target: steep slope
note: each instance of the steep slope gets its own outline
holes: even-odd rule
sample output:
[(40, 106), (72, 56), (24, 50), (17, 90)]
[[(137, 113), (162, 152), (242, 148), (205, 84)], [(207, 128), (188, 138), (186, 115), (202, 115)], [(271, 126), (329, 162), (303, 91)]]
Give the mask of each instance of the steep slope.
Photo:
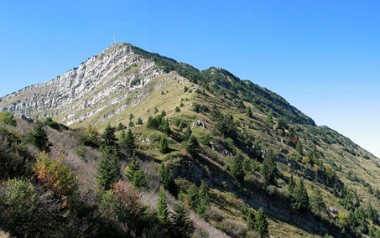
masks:
[[(329, 128), (316, 126), (313, 120), (291, 105), (278, 95), (249, 81), (241, 80), (228, 71), (214, 67), (201, 71), (189, 65), (145, 51), (129, 44), (117, 44), (56, 79), (43, 84), (29, 87), (1, 98), (0, 106), (15, 113), (41, 119), (48, 117), (76, 128), (92, 126), (102, 130), (109, 124), (123, 130), (126, 123), (137, 139), (137, 154), (143, 165), (145, 173), (151, 175), (152, 180), (157, 179), (157, 174), (145, 163), (154, 161), (165, 164), (170, 170), (174, 178), (175, 188), (171, 193), (186, 202), (191, 199), (192, 186), (199, 187), (202, 180), (207, 184), (211, 205), (205, 217), (212, 225), (234, 237), (253, 236), (247, 217), (250, 211), (263, 208), (268, 217), (270, 235), (277, 237), (321, 236), (329, 233), (337, 237), (353, 237), (369, 234), (369, 228), (378, 229), (378, 221), (370, 218), (367, 214), (369, 204), (376, 209), (380, 210), (380, 171), (379, 160), (344, 136)], [(303, 182), (309, 198), (309, 206), (302, 208), (297, 201), (297, 190), (289, 189), (292, 179), (298, 183)], [(201, 143), (195, 154), (188, 150), (190, 133)], [(157, 184), (142, 195), (145, 202), (151, 204), (150, 193), (157, 193)], [(167, 138), (169, 149), (163, 153), (160, 145), (163, 137)], [(162, 128), (167, 119), (169, 130)], [(62, 150), (70, 149), (62, 144)]]
[[(37, 119), (51, 117), (68, 125), (77, 124), (83, 121), (99, 122), (103, 119), (112, 120), (112, 116), (117, 115), (136, 106), (141, 103), (154, 91), (160, 90), (168, 79), (174, 80), (184, 77), (209, 89), (215, 91), (222, 89), (223, 93), (227, 93), (229, 97), (234, 99), (239, 98), (254, 103), (264, 111), (271, 108), (275, 114), (281, 114), (291, 121), (314, 125), (313, 121), (276, 94), (247, 81), (242, 81), (227, 71), (216, 68), (200, 71), (187, 64), (179, 63), (171, 59), (147, 52), (134, 46), (124, 43), (114, 45), (100, 54), (92, 57), (78, 67), (71, 70), (53, 80), (46, 83), (27, 87), (19, 91), (0, 98), (0, 107), (4, 110), (8, 110), (19, 115), (26, 115)], [(98, 118), (100, 114), (103, 118)]]
[(141, 102), (153, 90), (149, 84), (153, 80), (158, 78), (163, 79), (171, 76), (164, 73), (152, 62), (134, 53), (129, 45), (125, 44), (118, 45), (114, 45), (100, 54), (90, 58), (77, 68), (73, 69), (51, 81), (43, 84), (27, 87), (17, 92), (2, 98), (2, 104), (4, 108), (9, 110), (18, 114), (24, 114), (34, 118), (56, 117), (60, 121), (69, 125), (74, 124), (101, 114), (104, 119), (123, 110), (128, 107), (131, 107)]

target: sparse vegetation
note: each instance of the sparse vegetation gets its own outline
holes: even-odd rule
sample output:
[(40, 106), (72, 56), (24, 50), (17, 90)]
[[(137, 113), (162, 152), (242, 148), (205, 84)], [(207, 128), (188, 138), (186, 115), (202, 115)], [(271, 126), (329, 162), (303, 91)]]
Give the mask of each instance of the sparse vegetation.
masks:
[(174, 80), (166, 80), (166, 74), (161, 74), (143, 86), (139, 73), (141, 66), (137, 61), (125, 71), (135, 73), (133, 85), (157, 89), (140, 98), (140, 87), (135, 87), (129, 98), (121, 103), (133, 106), (117, 112), (119, 105), (114, 106), (108, 101), (101, 116), (97, 115), (74, 124), (75, 129), (67, 128), (62, 124), (64, 116), (44, 119), (43, 123), (17, 119), (8, 112), (0, 112), (0, 225), (0, 229), (12, 237), (37, 237), (223, 237), (225, 233), (233, 237), (311, 237), (315, 236), (354, 237), (364, 236), (377, 237), (379, 233), (380, 190), (378, 160), (340, 134), (326, 127), (315, 126), (314, 122), (277, 95), (250, 82), (241, 80), (225, 70), (216, 68), (200, 71), (188, 65), (136, 49), (139, 54), (152, 60), (165, 72), (174, 71), (190, 80), (179, 77)]

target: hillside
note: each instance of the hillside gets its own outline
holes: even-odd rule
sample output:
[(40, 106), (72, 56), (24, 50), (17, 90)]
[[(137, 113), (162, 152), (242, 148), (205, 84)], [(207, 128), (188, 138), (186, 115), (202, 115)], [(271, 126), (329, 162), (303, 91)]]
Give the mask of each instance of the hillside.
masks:
[[(379, 236), (380, 185), (380, 163), (378, 159), (339, 133), (325, 126), (317, 126), (314, 121), (276, 94), (249, 81), (241, 80), (226, 70), (214, 67), (204, 70), (199, 70), (191, 66), (157, 54), (150, 53), (129, 44), (124, 43), (113, 45), (100, 54), (90, 58), (78, 67), (47, 83), (31, 86), (1, 98), (0, 107), (19, 117), (15, 127), (3, 121), (8, 113), (2, 112), (1, 135), (2, 183), (0, 191), (0, 207), (9, 212), (11, 208), (6, 194), (11, 179), (30, 181), (41, 198), (35, 208), (44, 216), (48, 208), (56, 209), (52, 221), (58, 222), (62, 219), (64, 226), (58, 231), (55, 223), (47, 227), (40, 224), (31, 224), (22, 230), (17, 222), (9, 225), (7, 214), (0, 216), (0, 228), (17, 236), (40, 231), (43, 236), (54, 231), (59, 236), (68, 236), (70, 228), (79, 232), (73, 236), (99, 237), (116, 228), (115, 235), (155, 237), (166, 234), (156, 233), (159, 228), (147, 226), (161, 217), (155, 214), (160, 186), (165, 187), (170, 210), (174, 210), (176, 202), (181, 200), (190, 211), (189, 216), (195, 227), (193, 237), (255, 237), (262, 232), (257, 225), (260, 207), (264, 210), (270, 236), (275, 237), (319, 237), (327, 234), (337, 237)], [(77, 187), (67, 195), (46, 185), (36, 169), (42, 151), (48, 151), (47, 157), (70, 169), (77, 182)], [(105, 148), (114, 147), (121, 175), (111, 187), (102, 187), (97, 176)], [(135, 216), (137, 223), (132, 222), (113, 210), (97, 204), (108, 197), (123, 204), (124, 213)], [(29, 134), (39, 124), (47, 132), (50, 145), (38, 149)], [(138, 162), (146, 182), (138, 184), (130, 172)], [(135, 137), (133, 149), (127, 141), (127, 133)], [(66, 197), (73, 193), (77, 197), (73, 206)], [(162, 165), (166, 168), (167, 179), (163, 178)], [(136, 195), (133, 199), (125, 195), (126, 191)], [(106, 135), (114, 134), (115, 138), (109, 142)], [(78, 203), (87, 208), (82, 211), (76, 207)], [(36, 123), (25, 117), (44, 122)], [(53, 204), (59, 205), (62, 209), (54, 208)], [(172, 228), (171, 235), (178, 231)], [(176, 227), (173, 222), (169, 227)]]

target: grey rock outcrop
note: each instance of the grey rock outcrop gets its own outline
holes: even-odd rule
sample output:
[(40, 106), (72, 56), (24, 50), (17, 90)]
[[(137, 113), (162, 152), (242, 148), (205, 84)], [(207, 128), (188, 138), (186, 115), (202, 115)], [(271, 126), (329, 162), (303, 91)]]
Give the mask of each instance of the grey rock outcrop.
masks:
[(19, 91), (0, 98), (0, 109), (8, 110), (20, 116), (24, 115), (35, 119), (47, 117), (54, 117), (59, 121), (68, 125), (80, 122), (89, 118), (95, 115), (102, 115), (103, 119), (107, 118), (139, 103), (154, 89), (153, 86), (148, 86), (150, 82), (160, 76), (164, 75), (161, 79), (178, 77), (174, 72), (165, 74), (161, 68), (157, 67), (153, 61), (149, 60), (134, 52), (132, 46), (128, 44), (123, 43), (113, 45), (100, 54), (90, 58), (79, 66), (52, 80), (42, 84), (29, 86)]

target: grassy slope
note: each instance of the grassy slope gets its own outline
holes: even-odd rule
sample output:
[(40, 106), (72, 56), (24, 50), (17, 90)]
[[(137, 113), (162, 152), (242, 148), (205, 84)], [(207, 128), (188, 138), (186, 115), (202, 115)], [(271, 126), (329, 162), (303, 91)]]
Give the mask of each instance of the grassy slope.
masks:
[[(125, 110), (106, 120), (102, 120), (103, 115), (118, 109), (124, 102), (107, 108), (102, 115), (98, 114), (73, 126), (77, 128), (93, 124), (101, 130), (109, 123), (115, 126), (120, 122), (127, 126), (130, 114), (134, 115), (134, 123), (140, 117), (145, 123), (149, 115), (154, 116), (164, 110), (171, 123), (172, 135), (168, 142), (172, 152), (167, 155), (161, 154), (158, 150), (158, 140), (164, 134), (156, 130), (148, 129), (144, 125), (132, 127), (132, 131), (138, 138), (140, 152), (157, 161), (167, 160), (175, 172), (178, 181), (199, 183), (202, 179), (209, 185), (212, 204), (210, 220), (213, 225), (233, 235), (245, 234), (245, 227), (241, 207), (249, 206), (255, 209), (263, 206), (269, 218), (270, 233), (275, 237), (289, 237), (318, 236), (316, 227), (308, 221), (308, 215), (295, 213), (276, 197), (269, 196), (262, 188), (262, 179), (258, 172), (253, 172), (246, 175), (244, 185), (240, 184), (229, 175), (228, 168), (231, 158), (213, 150), (207, 145), (202, 145), (202, 152), (198, 160), (191, 159), (184, 149), (184, 143), (176, 139), (176, 135), (181, 135), (182, 131), (174, 124), (178, 120), (188, 124), (201, 120), (206, 122), (207, 128), (198, 127), (191, 129), (198, 139), (210, 135), (211, 141), (229, 145), (228, 140), (220, 136), (213, 129), (215, 123), (207, 112), (197, 113), (192, 110), (193, 103), (197, 103), (212, 108), (215, 104), (226, 114), (233, 115), (239, 131), (244, 131), (252, 141), (258, 141), (264, 150), (268, 151), (272, 149), (275, 155), (282, 153), (290, 162), (277, 161), (277, 165), (284, 178), (278, 180), (278, 187), (270, 187), (273, 194), (286, 194), (286, 179), (291, 173), (304, 177), (302, 169), (311, 171), (316, 168), (300, 163), (301, 170), (291, 170), (288, 163), (296, 160), (297, 154), (294, 148), (280, 141), (290, 139), (280, 133), (272, 126), (268, 126), (265, 121), (267, 112), (271, 109), (274, 114), (274, 127), (281, 115), (296, 123), (289, 123), (290, 128), (294, 130), (304, 145), (305, 155), (315, 145), (322, 154), (321, 161), (335, 170), (338, 177), (347, 186), (356, 190), (364, 206), (369, 201), (380, 211), (380, 203), (374, 194), (368, 193), (368, 184), (375, 190), (379, 190), (380, 173), (379, 160), (333, 130), (323, 127), (314, 126), (312, 120), (291, 108), (276, 95), (251, 85), (241, 90), (245, 82), (235, 79), (223, 71), (215, 71), (202, 74), (222, 73), (213, 78), (201, 76), (207, 78), (208, 85), (216, 85), (212, 93), (202, 88), (206, 84), (201, 80), (189, 81), (173, 71), (157, 78), (148, 84), (148, 96), (135, 106), (129, 104)], [(335, 207), (344, 213), (348, 213), (328, 188), (306, 177), (305, 184), (310, 196), (313, 196), (313, 187), (318, 187), (328, 207)], [(65, 155), (68, 161), (75, 161), (75, 145), (70, 139), (59, 141), (61, 135), (52, 133), (56, 153), (72, 151)], [(254, 117), (250, 119), (236, 108), (237, 101), (232, 101), (239, 98), (244, 99), (245, 106), (251, 107)], [(89, 164), (79, 165), (73, 164), (80, 174), (86, 174), (89, 179), (93, 173), (85, 170), (96, 166), (90, 159)], [(194, 170), (183, 170), (183, 162), (188, 162)], [(348, 179), (349, 172), (357, 175), (358, 181)], [(128, 102), (133, 102), (138, 91), (129, 95)], [(226, 92), (224, 96), (216, 96), (216, 89)], [(237, 147), (237, 152), (245, 157), (250, 157)], [(182, 102), (181, 112), (175, 112), (175, 108)], [(252, 99), (247, 96), (251, 89), (254, 93)], [(84, 179), (83, 183), (91, 184), (91, 180)], [(145, 139), (150, 139), (151, 143), (144, 143)], [(228, 86), (230, 81), (237, 84)], [(191, 90), (184, 91), (185, 86)], [(57, 116), (56, 120), (62, 120)], [(233, 90), (240, 87), (240, 90)]]

